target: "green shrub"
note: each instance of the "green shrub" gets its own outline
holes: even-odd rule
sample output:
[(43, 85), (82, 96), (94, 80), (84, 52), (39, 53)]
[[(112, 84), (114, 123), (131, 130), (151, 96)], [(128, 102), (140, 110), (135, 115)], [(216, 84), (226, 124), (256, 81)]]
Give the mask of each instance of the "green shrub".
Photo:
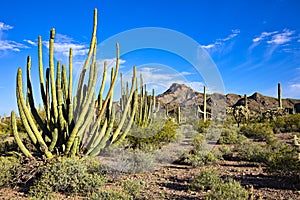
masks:
[(159, 124), (152, 124), (148, 127), (146, 128), (142, 128), (138, 127), (134, 130), (126, 137), (129, 144), (129, 147), (134, 149), (151, 150), (155, 150), (176, 140), (176, 133), (179, 125), (171, 120), (167, 120), (161, 128)]
[(242, 134), (249, 138), (252, 138), (258, 141), (265, 141), (269, 139), (269, 138), (274, 136), (274, 133), (272, 128), (270, 124), (268, 123), (253, 123), (242, 127), (241, 128), (240, 130)]
[(220, 153), (221, 152), (223, 160), (224, 159), (228, 159), (232, 158), (233, 154), (232, 149), (230, 147), (223, 145), (219, 148)]
[(298, 153), (298, 149), (290, 145), (284, 143), (274, 138), (270, 143), (262, 145), (263, 144), (256, 144), (252, 142), (248, 141), (238, 145), (234, 149), (237, 153), (237, 157), (242, 160), (257, 162), (261, 162), (267, 165), (268, 168), (272, 170), (279, 170), (283, 171), (300, 170), (299, 162), (297, 157)]
[(193, 149), (189, 151), (183, 153), (177, 161), (174, 162), (191, 165), (194, 167), (201, 166), (214, 163), (218, 161), (221, 157), (215, 149), (211, 149), (206, 142), (205, 138), (202, 134), (198, 134), (193, 140), (191, 144), (193, 147)]
[(219, 139), (217, 143), (220, 144), (235, 144), (240, 143), (247, 139), (244, 135), (238, 134), (237, 130), (232, 129), (224, 128), (221, 133), (221, 137)]
[(234, 151), (237, 152), (237, 157), (242, 160), (256, 162), (264, 162), (267, 156), (267, 154), (266, 150), (263, 145), (259, 144), (256, 144), (248, 140), (243, 142), (242, 143), (235, 146)]
[(122, 187), (123, 187), (125, 192), (133, 199), (137, 199), (140, 197), (141, 185), (142, 187), (141, 183), (141, 180), (126, 180), (122, 181)]
[(85, 196), (99, 191), (106, 178), (96, 173), (92, 173), (95, 169), (95, 165), (92, 166), (92, 168), (89, 168), (90, 161), (89, 160), (74, 158), (66, 158), (60, 157), (59, 159), (53, 160), (41, 170), (40, 176), (35, 180), (34, 184), (30, 188), (29, 194), (34, 197), (41, 198), (47, 198), (55, 192), (58, 192), (69, 195), (81, 195)]
[(205, 132), (210, 125), (210, 121), (203, 122), (203, 120), (199, 120), (198, 125), (198, 129), (197, 127), (198, 131), (198, 132), (203, 133)]
[(201, 174), (196, 176), (191, 180), (191, 189), (194, 190), (210, 190), (217, 185), (222, 183), (222, 179), (219, 176), (216, 170), (212, 170), (208, 169), (207, 170), (203, 170), (199, 173)]
[(218, 199), (233, 200), (247, 200), (249, 195), (247, 190), (240, 185), (240, 183), (232, 179), (229, 179), (225, 181), (221, 178), (219, 176), (216, 170), (204, 170), (202, 171), (201, 171), (200, 175), (194, 177), (191, 182), (191, 189), (194, 190), (202, 190), (209, 191), (207, 197), (206, 195), (206, 199), (213, 199), (220, 200)]
[(292, 115), (287, 115), (280, 117), (276, 118), (273, 122), (272, 120), (272, 127), (274, 131), (274, 132), (278, 133), (291, 132), (300, 132), (300, 114), (290, 114)]
[(129, 194), (122, 190), (115, 190), (108, 188), (104, 188), (106, 189), (101, 189), (98, 191), (93, 193), (88, 196), (88, 199), (97, 200), (116, 200), (130, 200), (132, 199)]
[(1, 156), (0, 159), (0, 186), (7, 186), (11, 184), (13, 180), (13, 178), (17, 170), (20, 163), (19, 159), (18, 159), (14, 157), (7, 157)]
[(209, 193), (206, 199), (211, 200), (221, 200), (219, 199), (226, 200), (248, 200), (249, 196), (249, 192), (244, 188), (242, 187), (240, 183), (232, 179), (228, 179), (227, 181), (220, 184), (216, 184)]
[(151, 152), (146, 152), (139, 150), (135, 150), (132, 155), (132, 156), (126, 159), (126, 167), (125, 171), (131, 173), (139, 173), (143, 172), (152, 171), (155, 169), (155, 157), (153, 153)]

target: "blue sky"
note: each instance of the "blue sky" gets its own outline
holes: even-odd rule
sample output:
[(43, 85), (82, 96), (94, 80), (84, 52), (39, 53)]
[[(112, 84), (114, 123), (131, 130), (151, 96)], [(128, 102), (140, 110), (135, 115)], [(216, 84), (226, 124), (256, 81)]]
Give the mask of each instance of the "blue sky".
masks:
[[(98, 44), (115, 35), (133, 29), (145, 27), (156, 27), (169, 29), (183, 34), (199, 43), (204, 50), (209, 54), (216, 65), (223, 80), (226, 93), (251, 94), (257, 91), (266, 95), (276, 96), (278, 81), (282, 84), (284, 98), (300, 98), (300, 2), (296, 0), (255, 0), (249, 1), (227, 0), (185, 0), (153, 0), (149, 1), (127, 0), (89, 0), (85, 1), (73, 0), (62, 0), (42, 1), (32, 0), (22, 1), (12, 0), (1, 2), (0, 13), (0, 115), (9, 114), (12, 109), (16, 110), (15, 89), (15, 80), (17, 68), (22, 67), (25, 71), (27, 55), (31, 55), (33, 64), (32, 73), (34, 85), (38, 85), (37, 68), (37, 37), (41, 35), (44, 42), (44, 62), (47, 67), (47, 41), (49, 37), (49, 32), (52, 27), (56, 27), (56, 50), (55, 58), (67, 62), (66, 52), (71, 45), (75, 51), (74, 63), (79, 66), (88, 47), (92, 26), (93, 9), (98, 7)], [(195, 89), (200, 90), (205, 82), (194, 67), (183, 58), (173, 53), (156, 49), (143, 49), (130, 52), (121, 56), (123, 73), (127, 73), (133, 65), (137, 65), (140, 72), (144, 74), (146, 82), (156, 83), (157, 89), (162, 91), (173, 82), (189, 82)], [(36, 87), (35, 94), (38, 98), (40, 88)], [(106, 59), (113, 61), (113, 57), (106, 57)]]

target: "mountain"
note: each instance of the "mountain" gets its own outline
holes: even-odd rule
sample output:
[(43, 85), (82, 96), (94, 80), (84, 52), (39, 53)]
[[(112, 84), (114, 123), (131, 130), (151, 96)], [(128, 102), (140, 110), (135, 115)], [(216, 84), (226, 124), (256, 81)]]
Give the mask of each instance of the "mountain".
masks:
[[(189, 87), (184, 84), (173, 83), (168, 90), (163, 93), (158, 95), (157, 100), (162, 103), (160, 104), (173, 106), (180, 105), (181, 107), (185, 107), (195, 105), (203, 105), (203, 93), (196, 91)], [(211, 94), (207, 94), (207, 109), (210, 110), (210, 107), (222, 104), (226, 104), (227, 107), (233, 107), (241, 105), (244, 105), (244, 95), (232, 94), (228, 94), (224, 95), (222, 94), (215, 93)], [(274, 108), (278, 107), (278, 102), (277, 98), (266, 96), (256, 92), (247, 98), (248, 102), (248, 106), (250, 110), (259, 111), (263, 111)], [(286, 99), (282, 99), (283, 107), (291, 109), (294, 108), (295, 104), (300, 104), (300, 99), (292, 99), (288, 98)]]

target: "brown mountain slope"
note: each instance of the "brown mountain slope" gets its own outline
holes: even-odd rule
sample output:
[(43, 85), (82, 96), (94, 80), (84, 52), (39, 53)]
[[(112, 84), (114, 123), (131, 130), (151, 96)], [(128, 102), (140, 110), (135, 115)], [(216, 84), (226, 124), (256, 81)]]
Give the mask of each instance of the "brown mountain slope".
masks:
[[(183, 107), (195, 105), (203, 105), (203, 93), (198, 92), (183, 84), (173, 83), (168, 90), (161, 94), (157, 96), (158, 101), (159, 101), (163, 104), (172, 105), (170, 106), (179, 105)], [(240, 105), (244, 105), (244, 99), (243, 95), (233, 94), (229, 94), (225, 95), (213, 93), (214, 94), (207, 94), (207, 98), (208, 110), (212, 106), (219, 105), (224, 103), (228, 107), (234, 107)], [(259, 93), (255, 92), (252, 96), (247, 97), (248, 103), (250, 110), (258, 111), (262, 111), (278, 107), (278, 102), (277, 98), (265, 96)], [(294, 105), (300, 103), (300, 99), (292, 99), (288, 98), (282, 100), (283, 104), (283, 107), (288, 108), (294, 108)]]

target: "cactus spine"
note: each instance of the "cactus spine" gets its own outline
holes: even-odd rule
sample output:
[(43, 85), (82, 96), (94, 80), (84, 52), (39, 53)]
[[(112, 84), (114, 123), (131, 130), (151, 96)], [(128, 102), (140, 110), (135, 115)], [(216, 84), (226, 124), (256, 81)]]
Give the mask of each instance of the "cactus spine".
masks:
[[(35, 108), (30, 74), (31, 68), (31, 60), (28, 56), (27, 65), (27, 87), (26, 100), (23, 91), (22, 69), (18, 68), (17, 79), (17, 86), (16, 93), (19, 112), (22, 122), (31, 141), (38, 151), (40, 156), (44, 155), (48, 158), (52, 158), (55, 153), (68, 156), (75, 156), (84, 153), (88, 155), (98, 155), (101, 150), (106, 147), (119, 144), (125, 137), (133, 121), (135, 114), (135, 108), (130, 113), (129, 108), (132, 104), (136, 105), (135, 91), (136, 69), (134, 68), (131, 90), (125, 106), (121, 120), (118, 126), (114, 128), (115, 116), (115, 112), (113, 102), (113, 92), (118, 74), (120, 53), (118, 43), (116, 46), (117, 51), (116, 64), (111, 73), (111, 80), (107, 94), (103, 97), (103, 93), (105, 85), (107, 65), (105, 61), (101, 87), (98, 96), (98, 101), (96, 101), (95, 88), (97, 80), (98, 69), (96, 61), (96, 41), (97, 11), (95, 8), (94, 15), (94, 23), (92, 37), (88, 54), (81, 72), (76, 94), (73, 99), (72, 84), (73, 86), (72, 61), (72, 48), (69, 52), (69, 76), (67, 76), (67, 68), (58, 61), (55, 70), (54, 61), (54, 49), (55, 29), (51, 29), (49, 44), (49, 68), (46, 69), (46, 84), (43, 76), (42, 53), (42, 40), (40, 36), (38, 39), (38, 53), (39, 65), (40, 89), (46, 117), (41, 117)], [(14, 131), (14, 137), (21, 150), (25, 156), (31, 157), (32, 155), (26, 148), (18, 136), (15, 124), (15, 115), (12, 111), (12, 127)], [(123, 124), (127, 124), (124, 131), (122, 130)], [(128, 120), (127, 115), (132, 117)], [(87, 78), (84, 77), (88, 71)], [(125, 123), (126, 119), (129, 122)]]

